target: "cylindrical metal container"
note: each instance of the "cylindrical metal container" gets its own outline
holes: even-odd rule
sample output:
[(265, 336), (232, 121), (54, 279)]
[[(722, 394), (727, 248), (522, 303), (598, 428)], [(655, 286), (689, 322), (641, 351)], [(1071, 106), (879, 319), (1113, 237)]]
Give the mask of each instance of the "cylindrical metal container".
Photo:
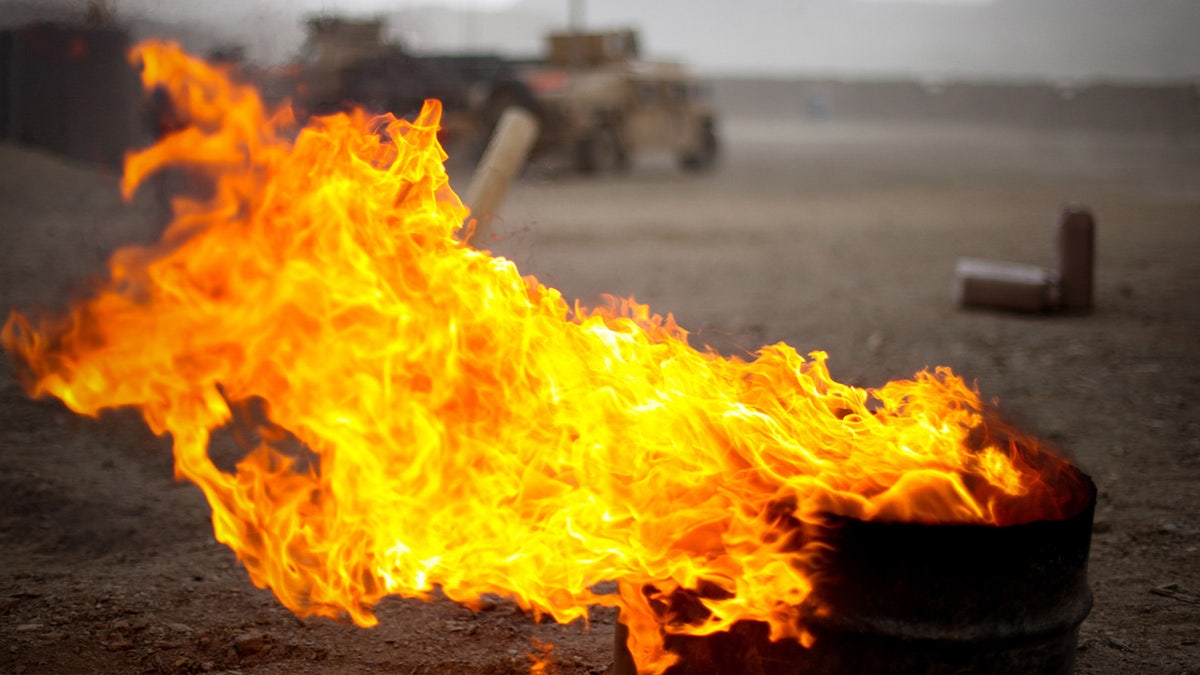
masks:
[(1035, 266), (1016, 263), (990, 261), (971, 258), (960, 258), (955, 265), (955, 295), (959, 306), (1001, 309), (1025, 312), (1042, 312), (1057, 308), (1060, 304), (1057, 274)]
[(1061, 278), (1061, 305), (1064, 310), (1085, 311), (1092, 309), (1093, 299), (1095, 244), (1095, 222), (1090, 210), (1083, 206), (1069, 205), (1062, 210), (1057, 225), (1057, 244), (1059, 273)]
[[(949, 525), (864, 521), (833, 516), (821, 539), (832, 547), (807, 606), (829, 608), (825, 613), (809, 612), (804, 624), (816, 640), (809, 649), (792, 640), (770, 642), (765, 622), (739, 622), (728, 632), (699, 637), (667, 635), (665, 645), (682, 659), (667, 671), (668, 675), (894, 674), (1070, 674), (1073, 666), (1079, 627), (1093, 604), (1086, 573), (1096, 492), (1091, 479), (1073, 469), (1090, 494), (1080, 511), (1063, 519), (1007, 526)], [(636, 675), (626, 644), (627, 629), (618, 623), (614, 675)]]

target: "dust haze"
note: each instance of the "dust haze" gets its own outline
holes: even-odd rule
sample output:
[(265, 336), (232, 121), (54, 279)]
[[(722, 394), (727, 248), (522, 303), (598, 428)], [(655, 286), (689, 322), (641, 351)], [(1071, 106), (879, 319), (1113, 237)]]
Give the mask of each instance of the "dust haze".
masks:
[[(1102, 81), (1133, 82), (1194, 81), (1200, 77), (1200, 40), (1195, 40), (1194, 27), (1200, 24), (1200, 2), (1194, 0), (995, 0), (991, 2), (945, 2), (832, 0), (780, 3), (769, 0), (749, 0), (733, 5), (722, 2), (608, 0), (585, 4), (584, 21), (589, 28), (633, 27), (641, 31), (648, 57), (684, 60), (702, 74), (890, 78), (1079, 82)], [(391, 38), (416, 51), (489, 51), (511, 56), (537, 56), (545, 32), (567, 25), (567, 3), (560, 0), (522, 0), (494, 8), (495, 3), (457, 3), (467, 9), (419, 1), (381, 3), (370, 0), (324, 0), (191, 3), (180, 0), (116, 0), (112, 3), (118, 20), (130, 26), (137, 36), (158, 35), (176, 38), (192, 51), (205, 52), (222, 45), (242, 45), (250, 59), (263, 63), (281, 63), (296, 59), (303, 40), (301, 17), (314, 13), (385, 16)], [(1, 5), (0, 24), (13, 26), (37, 17), (83, 15), (85, 0), (10, 0)]]

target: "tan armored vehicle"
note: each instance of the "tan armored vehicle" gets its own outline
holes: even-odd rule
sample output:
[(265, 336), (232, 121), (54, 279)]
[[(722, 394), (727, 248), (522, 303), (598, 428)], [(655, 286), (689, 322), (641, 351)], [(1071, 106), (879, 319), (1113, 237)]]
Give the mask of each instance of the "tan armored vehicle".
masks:
[(604, 33), (566, 33), (549, 35), (547, 60), (542, 64), (527, 67), (524, 78), (536, 101), (543, 131), (534, 155), (565, 154), (580, 172), (591, 173), (626, 169), (636, 155), (651, 152), (672, 152), (684, 170), (703, 170), (712, 166), (718, 155), (718, 142), (715, 115), (707, 103), (704, 89), (681, 64), (639, 60), (636, 34), (629, 30)]

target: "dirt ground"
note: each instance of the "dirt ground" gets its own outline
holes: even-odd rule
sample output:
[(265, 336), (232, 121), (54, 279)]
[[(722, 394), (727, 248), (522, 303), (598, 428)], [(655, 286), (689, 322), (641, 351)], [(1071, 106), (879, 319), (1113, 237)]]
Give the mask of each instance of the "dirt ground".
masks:
[[(782, 340), (802, 350), (825, 349), (835, 378), (870, 387), (933, 365), (951, 365), (1023, 425), (1060, 447), (1093, 476), (1100, 490), (1089, 569), (1096, 606), (1082, 628), (1075, 671), (1088, 674), (1200, 673), (1200, 360), (1195, 347), (1200, 321), (1200, 138), (965, 127), (839, 125), (742, 119), (726, 122), (723, 165), (707, 176), (680, 175), (667, 157), (648, 158), (626, 175), (589, 179), (556, 175), (551, 167), (532, 166), (510, 193), (499, 221), (483, 245), (573, 297), (593, 302), (602, 292), (635, 296), (693, 331), (693, 342), (736, 354)], [(214, 541), (200, 490), (173, 480), (169, 447), (126, 411), (83, 420), (55, 402), (28, 400), (4, 363), (0, 382), (0, 673), (455, 673), (465, 675), (529, 672), (529, 653), (546, 644), (563, 675), (602, 674), (612, 665), (613, 613), (597, 610), (590, 626), (537, 624), (500, 598), (477, 614), (446, 601), (386, 600), (376, 629), (294, 617), (266, 591), (253, 588), (231, 552)], [(116, 197), (116, 178), (13, 147), (0, 147), (0, 298), (6, 307), (60, 305), (115, 244), (153, 237), (159, 215), (153, 193), (126, 209)], [(1098, 222), (1096, 309), (1085, 316), (1019, 315), (957, 308), (952, 295), (953, 266), (960, 255), (1053, 266), (1054, 218), (1067, 201), (1090, 205)]]

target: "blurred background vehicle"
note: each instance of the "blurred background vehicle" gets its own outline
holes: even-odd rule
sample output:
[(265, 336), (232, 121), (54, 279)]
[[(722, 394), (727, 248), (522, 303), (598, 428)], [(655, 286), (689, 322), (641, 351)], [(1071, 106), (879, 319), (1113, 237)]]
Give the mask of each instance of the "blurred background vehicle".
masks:
[(502, 109), (513, 102), (531, 106), (531, 97), (508, 60), (493, 54), (471, 53), (436, 55), (416, 55), (403, 46), (384, 40), (384, 21), (378, 17), (365, 19), (323, 15), (306, 18), (307, 38), (296, 66), (292, 70), (295, 102), (302, 114), (326, 114), (352, 106), (361, 106), (372, 112), (391, 112), (401, 118), (417, 114), (426, 99), (439, 99), (443, 105), (443, 143), (455, 151), (477, 158)]
[(547, 36), (544, 58), (516, 59), (488, 53), (417, 54), (384, 39), (384, 23), (380, 18), (358, 19), (322, 15), (305, 20), (308, 36), (295, 70), (295, 100), (303, 113), (323, 114), (354, 105), (403, 117), (417, 113), (424, 99), (437, 98), (444, 105), (444, 142), (452, 156), (478, 159), (502, 112), (512, 105), (530, 110), (539, 120), (542, 132), (532, 154), (537, 159), (565, 160), (582, 174), (628, 169), (636, 154), (659, 151), (672, 152), (684, 170), (711, 168), (718, 154), (716, 116), (707, 100), (707, 92), (681, 63), (642, 60), (638, 34), (631, 29), (602, 32), (554, 32)]
[(635, 154), (656, 151), (672, 152), (686, 171), (711, 168), (718, 155), (716, 115), (707, 101), (707, 91), (681, 63), (641, 60), (638, 35), (633, 29), (605, 32), (561, 32), (548, 35), (546, 62), (526, 68), (525, 78), (535, 96), (544, 131), (538, 150), (540, 154), (557, 153), (569, 155), (577, 171), (587, 174), (628, 168)]

